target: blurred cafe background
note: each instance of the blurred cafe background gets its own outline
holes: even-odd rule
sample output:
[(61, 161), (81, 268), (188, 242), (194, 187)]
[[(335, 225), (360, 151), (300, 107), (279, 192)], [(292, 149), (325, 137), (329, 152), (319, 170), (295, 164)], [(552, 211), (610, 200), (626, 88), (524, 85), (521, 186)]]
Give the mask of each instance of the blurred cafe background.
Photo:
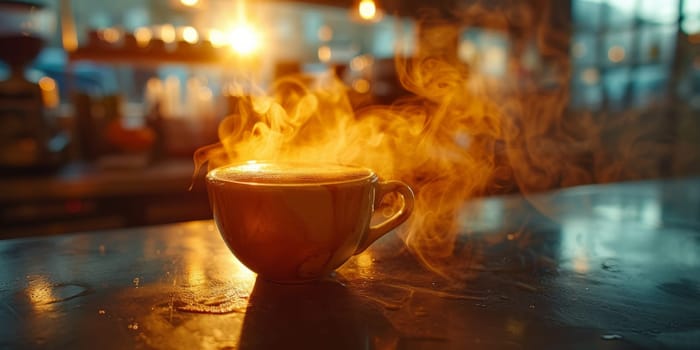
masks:
[[(235, 111), (236, 99), (289, 73), (316, 75), (331, 71), (348, 86), (352, 107), (360, 108), (374, 104), (389, 104), (410, 93), (400, 85), (394, 61), (396, 55), (410, 56), (420, 49), (419, 37), (430, 28), (421, 21), (426, 15), (461, 24), (451, 51), (475, 73), (509, 88), (526, 87), (538, 90), (566, 89), (569, 93), (566, 111), (604, 115), (636, 114), (664, 138), (669, 150), (647, 177), (674, 177), (700, 174), (698, 163), (691, 160), (678, 166), (675, 155), (697, 159), (700, 142), (700, 0), (564, 0), (551, 2), (550, 13), (541, 14), (547, 26), (561, 31), (568, 74), (564, 83), (555, 77), (562, 62), (552, 60), (537, 42), (537, 33), (524, 37), (517, 21), (538, 11), (543, 1), (397, 0), (133, 0), (111, 1), (64, 0), (0, 1), (0, 238), (17, 237), (178, 222), (212, 217), (203, 185), (188, 191), (193, 170), (192, 155), (197, 148), (218, 141), (217, 128), (221, 119)], [(456, 15), (478, 10), (468, 21)], [(485, 11), (499, 14), (493, 18), (479, 15)], [(259, 86), (245, 83), (254, 80)]]

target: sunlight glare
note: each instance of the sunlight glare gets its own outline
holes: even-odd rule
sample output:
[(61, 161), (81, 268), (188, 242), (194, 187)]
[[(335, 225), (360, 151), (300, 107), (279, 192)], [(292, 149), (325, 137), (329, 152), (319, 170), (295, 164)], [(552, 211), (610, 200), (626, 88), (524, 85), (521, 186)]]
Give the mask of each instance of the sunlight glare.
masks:
[(228, 34), (229, 44), (235, 52), (241, 55), (250, 55), (259, 49), (260, 45), (260, 35), (255, 28), (245, 23), (240, 23), (230, 30)]
[(377, 11), (375, 2), (372, 0), (361, 0), (358, 7), (360, 17), (363, 19), (368, 20), (373, 19), (376, 15)]

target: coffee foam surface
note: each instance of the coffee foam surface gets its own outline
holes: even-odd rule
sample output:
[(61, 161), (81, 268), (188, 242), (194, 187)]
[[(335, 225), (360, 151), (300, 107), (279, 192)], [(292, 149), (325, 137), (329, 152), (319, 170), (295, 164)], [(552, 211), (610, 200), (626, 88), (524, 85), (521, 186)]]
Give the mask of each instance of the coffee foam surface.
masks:
[(266, 184), (306, 184), (329, 183), (341, 182), (364, 179), (373, 175), (372, 171), (364, 168), (332, 164), (277, 163), (248, 163), (244, 164), (226, 166), (212, 170), (208, 176), (221, 181)]

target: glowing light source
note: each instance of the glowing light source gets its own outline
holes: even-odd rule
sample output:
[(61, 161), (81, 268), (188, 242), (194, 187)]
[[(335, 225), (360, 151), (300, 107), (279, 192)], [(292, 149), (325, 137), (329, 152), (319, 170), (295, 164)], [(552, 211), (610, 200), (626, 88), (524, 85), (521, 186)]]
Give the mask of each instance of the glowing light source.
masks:
[(492, 45), (487, 47), (483, 51), (483, 60), (482, 67), (485, 73), (490, 75), (497, 76), (502, 75), (506, 67), (507, 63), (507, 56), (506, 52), (502, 46)]
[(107, 28), (103, 30), (102, 30), (100, 34), (101, 34), (101, 38), (105, 41), (109, 43), (115, 43), (120, 40), (121, 35), (120, 31), (114, 28)]
[(45, 76), (39, 80), (38, 84), (41, 90), (42, 94), (42, 98), (45, 106), (49, 108), (53, 108), (59, 106), (59, 97), (57, 87), (55, 80), (49, 77)]
[(191, 7), (196, 6), (199, 2), (199, 0), (180, 0), (180, 3), (185, 6)]
[(196, 43), (199, 39), (199, 35), (197, 31), (194, 27), (188, 26), (183, 28), (182, 33), (182, 39), (186, 42), (192, 44)]
[(473, 42), (469, 40), (462, 40), (459, 44), (457, 53), (460, 60), (467, 63), (471, 63), (476, 59), (478, 52), (477, 46)]
[(40, 79), (38, 83), (39, 85), (42, 90), (50, 91), (55, 89), (56, 88), (56, 84), (54, 80), (52, 78), (48, 77), (45, 76)]
[(358, 56), (353, 58), (350, 62), (350, 66), (351, 70), (356, 71), (361, 71), (365, 69), (372, 63), (370, 58), (368, 56), (362, 55), (364, 56)]
[(140, 27), (134, 31), (134, 36), (137, 42), (137, 45), (141, 47), (146, 47), (149, 43), (152, 38), (153, 35), (151, 29), (146, 27)]
[(373, 0), (361, 0), (358, 6), (358, 11), (361, 18), (366, 20), (370, 20), (375, 18), (377, 14), (377, 6)]
[(235, 52), (241, 55), (249, 55), (255, 52), (260, 46), (260, 34), (255, 28), (246, 23), (240, 23), (229, 31), (227, 36), (229, 44)]
[(160, 38), (163, 42), (167, 43), (171, 43), (175, 41), (176, 37), (176, 33), (175, 29), (172, 25), (168, 24), (161, 26), (160, 31)]
[(318, 57), (321, 62), (329, 62), (332, 57), (332, 51), (330, 47), (325, 45), (318, 48)]
[(352, 84), (353, 89), (359, 93), (365, 93), (369, 92), (370, 88), (370, 82), (365, 79), (356, 79)]

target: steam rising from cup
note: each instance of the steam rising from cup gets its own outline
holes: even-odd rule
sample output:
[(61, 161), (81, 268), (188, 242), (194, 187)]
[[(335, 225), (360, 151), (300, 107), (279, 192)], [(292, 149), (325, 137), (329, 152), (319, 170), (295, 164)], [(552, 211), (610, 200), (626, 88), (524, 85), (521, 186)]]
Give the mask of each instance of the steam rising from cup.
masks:
[[(526, 194), (565, 186), (659, 176), (653, 163), (669, 156), (663, 138), (654, 134), (655, 126), (640, 123), (640, 113), (623, 114), (611, 119), (584, 113), (574, 114), (568, 109), (571, 74), (568, 32), (561, 29), (553, 2), (544, 1), (538, 12), (526, 7), (504, 10), (480, 3), (462, 8), (455, 13), (456, 21), (426, 20), (420, 24), (417, 52), (411, 57), (396, 56), (395, 65), (402, 86), (413, 94), (390, 105), (378, 105), (354, 110), (347, 93), (349, 88), (330, 72), (314, 82), (303, 76), (286, 76), (273, 83), (269, 91), (259, 91), (239, 98), (236, 113), (224, 119), (219, 126), (220, 143), (199, 149), (194, 157), (198, 168), (208, 160), (210, 168), (250, 160), (318, 162), (362, 165), (375, 170), (380, 177), (403, 180), (415, 190), (415, 211), (400, 233), (407, 247), (429, 268), (447, 277), (456, 275), (448, 264), (460, 232), (459, 213), (466, 199), (478, 196), (517, 192)], [(527, 42), (532, 43), (548, 68), (548, 89), (532, 81), (494, 81), (459, 59), (456, 43), (461, 29), (472, 24), (517, 31), (516, 45), (507, 57), (509, 65), (519, 59)], [(602, 142), (612, 131), (616, 137)], [(549, 208), (539, 208), (545, 214)]]

